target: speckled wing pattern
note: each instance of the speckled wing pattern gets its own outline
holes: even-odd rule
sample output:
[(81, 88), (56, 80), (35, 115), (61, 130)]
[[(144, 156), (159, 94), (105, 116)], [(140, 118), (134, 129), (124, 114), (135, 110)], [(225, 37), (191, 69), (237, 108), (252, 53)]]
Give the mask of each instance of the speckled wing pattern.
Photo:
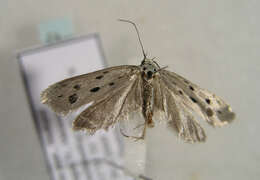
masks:
[[(92, 105), (81, 113), (73, 122), (73, 126), (75, 130), (86, 130), (91, 133), (95, 133), (98, 129), (104, 129), (106, 130), (117, 122), (120, 121), (128, 122), (128, 114), (133, 113), (141, 114), (142, 110), (142, 106), (140, 101), (142, 100), (141, 96), (141, 92), (136, 89), (140, 81), (140, 76), (134, 74), (128, 81), (125, 86), (120, 86), (118, 90), (113, 92), (107, 97), (99, 101)], [(122, 127), (129, 130), (130, 126), (126, 127)], [(134, 131), (134, 129), (130, 130)]]
[(122, 65), (124, 66), (117, 66), (113, 67), (74, 77), (61, 81), (50, 86), (42, 92), (41, 97), (41, 102), (48, 105), (54, 111), (59, 114), (65, 115), (72, 111), (73, 111), (84, 105), (94, 101), (97, 102), (107, 98), (122, 88), (129, 86), (129, 81), (133, 76), (135, 74), (139, 72), (138, 66)]
[[(195, 113), (199, 115), (208, 122), (211, 126), (222, 126), (229, 123), (234, 119), (235, 115), (232, 111), (229, 105), (228, 105), (221, 99), (212, 93), (208, 91), (201, 88), (175, 73), (166, 70), (162, 70), (159, 77), (154, 84), (160, 87), (155, 87), (155, 112), (165, 115), (169, 126), (178, 133), (178, 135), (186, 141), (190, 142), (205, 141), (206, 137), (205, 132), (195, 119), (193, 113)], [(157, 97), (160, 96), (161, 98)]]
[(52, 85), (42, 92), (41, 97), (42, 102), (52, 108), (56, 113), (65, 115), (70, 112), (73, 111), (86, 104), (92, 102), (91, 106), (82, 111), (73, 122), (73, 128), (76, 130), (86, 130), (92, 134), (101, 129), (107, 129), (114, 124), (120, 119), (125, 119), (127, 120), (129, 112), (135, 112), (140, 114), (142, 113), (140, 82), (141, 82), (140, 69), (138, 66), (127, 66), (118, 66), (109, 68), (64, 80)]
[[(47, 104), (57, 113), (65, 115), (70, 112), (73, 111), (86, 104), (93, 103), (86, 109), (82, 111), (73, 123), (74, 130), (86, 130), (91, 133), (95, 133), (98, 129), (107, 129), (119, 121), (121, 131), (123, 135), (134, 137), (138, 139), (145, 130), (146, 123), (143, 117), (138, 122), (128, 117), (132, 114), (142, 114), (144, 98), (143, 95), (143, 84), (142, 71), (140, 66), (132, 66), (127, 65), (108, 68), (87, 74), (78, 76), (61, 81), (51, 86), (41, 93), (41, 97), (42, 103)], [(212, 126), (222, 126), (232, 121), (235, 116), (230, 107), (220, 98), (206, 90), (201, 88), (175, 73), (162, 69), (154, 77), (151, 82), (153, 89), (153, 119), (160, 118), (164, 120), (168, 125), (168, 127), (178, 134), (179, 137), (188, 142), (199, 142), (207, 140), (204, 130), (194, 118), (194, 114), (198, 114)]]

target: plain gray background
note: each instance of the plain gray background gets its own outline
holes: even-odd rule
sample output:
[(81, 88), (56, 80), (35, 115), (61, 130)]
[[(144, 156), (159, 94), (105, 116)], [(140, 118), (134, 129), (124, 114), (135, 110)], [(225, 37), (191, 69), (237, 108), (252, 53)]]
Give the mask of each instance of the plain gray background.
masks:
[(145, 48), (151, 57), (156, 56), (158, 62), (161, 66), (168, 65), (168, 69), (176, 72), (223, 97), (232, 107), (237, 114), (237, 118), (231, 125), (221, 128), (210, 128), (207, 124), (201, 123), (206, 129), (208, 137), (207, 142), (203, 144), (184, 144), (169, 132), (159, 129), (155, 129), (148, 132), (147, 141), (148, 145), (146, 174), (158, 179), (190, 179), (194, 180), (203, 179), (259, 179), (260, 173), (260, 144), (258, 130), (260, 123), (258, 114), (260, 105), (259, 96), (260, 88), (259, 84), (260, 66), (259, 58), (260, 32), (259, 14), (260, 1), (254, 0), (220, 0), (216, 1), (194, 0), (143, 1), (137, 0), (126, 1), (84, 0), (79, 1), (57, 0), (34, 1), (30, 0), (0, 0), (0, 97), (1, 101), (0, 108), (1, 117), (0, 122), (0, 179), (7, 180), (18, 179), (48, 179), (43, 162), (43, 158), (37, 137), (30, 134), (34, 128), (19, 71), (18, 63), (15, 57), (18, 50), (40, 44), (37, 28), (39, 23), (62, 17), (71, 17), (75, 26), (75, 35), (86, 34), (96, 32), (100, 34), (106, 57), (109, 65), (133, 64), (139, 64), (142, 57), (135, 33), (130, 25), (117, 22), (116, 19), (121, 18), (134, 20), (138, 25)]

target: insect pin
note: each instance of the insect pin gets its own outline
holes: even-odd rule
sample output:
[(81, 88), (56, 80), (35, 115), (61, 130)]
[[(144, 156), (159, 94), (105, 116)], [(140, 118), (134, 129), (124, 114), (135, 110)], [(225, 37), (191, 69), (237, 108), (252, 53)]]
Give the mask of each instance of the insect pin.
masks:
[[(160, 117), (168, 126), (173, 131), (177, 132), (180, 138), (188, 142), (202, 142), (206, 140), (206, 135), (203, 129), (194, 117), (196, 113), (212, 126), (222, 126), (228, 124), (235, 118), (235, 114), (231, 109), (221, 98), (189, 81), (176, 73), (164, 69), (167, 67), (160, 67), (158, 63), (153, 59), (149, 59), (145, 54), (142, 42), (136, 24), (128, 20), (119, 19), (119, 21), (130, 23), (133, 25), (136, 31), (143, 55), (143, 59), (140, 65), (124, 65), (112, 67), (63, 80), (50, 86), (41, 93), (41, 102), (48, 105), (54, 111), (59, 114), (65, 115), (87, 104), (93, 103), (77, 116), (73, 123), (73, 130), (86, 130), (92, 134), (101, 129), (107, 129), (117, 123), (125, 125), (119, 128), (125, 137), (131, 137), (137, 140), (145, 138), (146, 128), (152, 128), (158, 119), (154, 117)], [(134, 119), (129, 118), (130, 114), (141, 114), (143, 121), (136, 123)], [(138, 133), (127, 133), (131, 131), (135, 132), (138, 128)]]

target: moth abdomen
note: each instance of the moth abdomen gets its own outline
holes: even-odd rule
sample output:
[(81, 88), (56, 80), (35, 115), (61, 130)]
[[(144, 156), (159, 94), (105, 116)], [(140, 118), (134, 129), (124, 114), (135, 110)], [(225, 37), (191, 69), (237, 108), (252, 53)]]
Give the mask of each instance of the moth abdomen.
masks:
[(143, 80), (143, 93), (142, 91), (143, 99), (143, 105), (142, 109), (145, 122), (148, 126), (149, 127), (153, 127), (154, 125), (153, 118), (152, 120), (153, 115), (153, 111), (154, 93), (154, 89), (152, 83), (147, 81), (144, 78)]

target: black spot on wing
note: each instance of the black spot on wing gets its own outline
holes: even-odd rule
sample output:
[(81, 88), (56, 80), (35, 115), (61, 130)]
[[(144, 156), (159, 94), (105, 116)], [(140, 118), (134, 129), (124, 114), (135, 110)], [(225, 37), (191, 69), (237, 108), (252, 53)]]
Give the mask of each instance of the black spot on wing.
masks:
[(77, 84), (73, 87), (75, 90), (79, 90), (80, 89), (80, 85), (78, 84)]
[(92, 92), (96, 92), (99, 91), (100, 87), (96, 87), (89, 90)]
[(71, 94), (73, 95), (69, 96), (69, 99), (68, 97), (70, 104), (72, 104), (76, 102), (78, 98), (77, 94)]
[(61, 95), (56, 96), (60, 98), (63, 97), (62, 93)]
[(195, 103), (197, 103), (197, 100), (192, 97), (188, 97)]
[(109, 86), (113, 86), (115, 83), (114, 82), (110, 82), (109, 85)]
[(194, 88), (191, 86), (189, 86), (190, 90), (194, 91)]
[(96, 79), (101, 79), (105, 76), (101, 75), (99, 76), (97, 76)]
[(103, 74), (106, 74), (110, 71), (104, 71)]
[(178, 90), (179, 94), (183, 95), (183, 93), (180, 89), (179, 92)]

